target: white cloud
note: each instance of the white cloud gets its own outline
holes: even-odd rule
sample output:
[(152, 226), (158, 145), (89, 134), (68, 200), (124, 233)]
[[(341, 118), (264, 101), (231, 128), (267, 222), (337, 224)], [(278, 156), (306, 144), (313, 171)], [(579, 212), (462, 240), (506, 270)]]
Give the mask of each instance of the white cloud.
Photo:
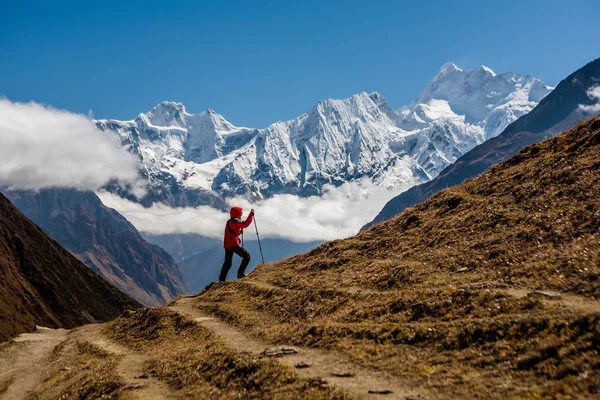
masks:
[[(327, 187), (323, 195), (304, 198), (292, 195), (277, 195), (271, 198), (254, 203), (242, 198), (230, 199), (228, 204), (242, 206), (247, 214), (253, 207), (256, 211), (257, 223), (261, 237), (282, 238), (298, 242), (306, 242), (318, 240), (329, 240), (347, 237), (357, 233), (362, 226), (374, 218), (386, 202), (399, 193), (376, 187), (366, 179), (359, 183), (347, 184), (337, 188)], [(223, 234), (225, 223), (229, 217), (226, 213), (207, 206), (195, 208), (172, 208), (163, 204), (155, 204), (151, 207), (147, 208), (108, 192), (97, 193), (104, 204), (115, 209), (124, 216), (140, 231), (151, 233), (197, 233), (206, 237), (221, 238)]]
[(116, 179), (125, 184), (131, 185), (137, 195), (143, 195), (144, 187), (137, 179), (137, 159), (125, 150), (120, 148), (94, 126), (91, 120), (84, 116), (34, 103), (20, 103), (0, 98), (0, 185), (16, 189), (38, 189), (50, 187), (67, 187), (96, 190), (112, 179)]
[(587, 91), (587, 93), (588, 95), (593, 98), (600, 100), (600, 86), (596, 86), (591, 88)]
[(595, 86), (588, 89), (587, 93), (590, 98), (591, 99), (596, 101), (596, 104), (588, 105), (579, 105), (579, 108), (584, 111), (593, 114), (600, 113), (600, 86)]

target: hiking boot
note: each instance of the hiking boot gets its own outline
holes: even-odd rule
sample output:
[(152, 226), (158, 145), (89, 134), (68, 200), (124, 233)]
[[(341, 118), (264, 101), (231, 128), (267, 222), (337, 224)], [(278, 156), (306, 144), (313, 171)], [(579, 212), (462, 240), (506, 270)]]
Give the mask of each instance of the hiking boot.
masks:
[(240, 274), (238, 274), (237, 277), (239, 279), (245, 278), (247, 275), (244, 273)]

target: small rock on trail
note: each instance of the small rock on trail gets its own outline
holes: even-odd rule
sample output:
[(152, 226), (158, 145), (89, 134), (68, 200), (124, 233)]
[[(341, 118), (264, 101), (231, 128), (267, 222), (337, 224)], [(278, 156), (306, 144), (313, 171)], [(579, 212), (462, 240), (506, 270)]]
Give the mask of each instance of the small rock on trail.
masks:
[(354, 375), (353, 373), (347, 372), (335, 372), (331, 373), (331, 376), (338, 377), (353, 377)]
[(261, 356), (270, 357), (282, 357), (286, 355), (293, 354), (297, 354), (299, 350), (293, 347), (285, 346), (277, 346), (275, 347), (271, 347), (264, 350), (261, 354)]
[(384, 389), (382, 390), (370, 390), (369, 389), (368, 394), (376, 394), (385, 395), (394, 393), (390, 390)]
[(532, 292), (532, 294), (536, 295), (541, 295), (550, 298), (554, 298), (556, 299), (561, 298), (561, 294), (557, 292), (542, 290), (537, 290)]

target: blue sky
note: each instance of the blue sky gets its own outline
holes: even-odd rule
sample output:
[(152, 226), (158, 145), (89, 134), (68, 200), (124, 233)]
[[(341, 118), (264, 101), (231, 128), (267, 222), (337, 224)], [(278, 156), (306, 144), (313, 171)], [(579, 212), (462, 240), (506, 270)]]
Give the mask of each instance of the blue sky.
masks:
[(346, 97), (361, 91), (380, 91), (395, 108), (410, 102), (423, 88), (444, 62), (451, 61), (462, 67), (484, 64), (499, 72), (511, 71), (536, 76), (552, 85), (586, 63), (600, 56), (600, 0), (544, 1), (326, 1), (123, 1), (113, 2), (0, 0), (0, 95), (15, 101), (35, 101), (86, 114), (90, 109), (97, 118), (131, 119), (165, 99), (183, 102), (190, 112), (200, 112), (210, 106), (236, 125), (263, 127), (278, 120), (293, 118), (308, 110), (320, 99)]

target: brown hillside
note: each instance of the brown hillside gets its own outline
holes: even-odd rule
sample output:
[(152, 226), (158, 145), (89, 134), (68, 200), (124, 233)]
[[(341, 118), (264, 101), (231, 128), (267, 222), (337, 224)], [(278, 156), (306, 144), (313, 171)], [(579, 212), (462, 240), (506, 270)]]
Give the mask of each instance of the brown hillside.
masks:
[(392, 219), (348, 239), (325, 243), (307, 254), (261, 266), (244, 281), (217, 284), (199, 296), (195, 304), (270, 341), (332, 349), (363, 365), (387, 371), (409, 386), (424, 388), (439, 397), (532, 397), (595, 397), (600, 387), (600, 279), (600, 116), (542, 143), (526, 147), (515, 156), (478, 177), (444, 191)]
[(139, 304), (108, 284), (75, 258), (24, 216), (4, 195), (0, 194), (0, 342), (18, 333), (33, 330), (36, 324), (54, 328), (70, 328), (82, 324), (112, 319), (128, 308), (137, 308)]

